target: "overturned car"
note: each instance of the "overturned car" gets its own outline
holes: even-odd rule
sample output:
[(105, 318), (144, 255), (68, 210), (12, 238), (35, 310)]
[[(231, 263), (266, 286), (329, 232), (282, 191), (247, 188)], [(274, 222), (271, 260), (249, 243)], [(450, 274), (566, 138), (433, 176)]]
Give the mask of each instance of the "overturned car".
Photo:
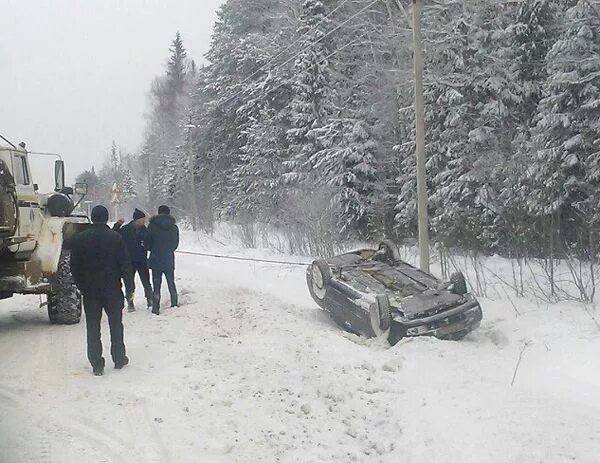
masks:
[(362, 249), (326, 259), (315, 260), (307, 271), (307, 283), (312, 297), (339, 325), (349, 332), (368, 337), (381, 337), (394, 344), (404, 337), (433, 336), (445, 340), (459, 340), (478, 327), (482, 319), (482, 310), (474, 296), (468, 293), (464, 276), (459, 273), (453, 274), (449, 282), (443, 282), (401, 260), (397, 246), (387, 240), (380, 244), (379, 249)]

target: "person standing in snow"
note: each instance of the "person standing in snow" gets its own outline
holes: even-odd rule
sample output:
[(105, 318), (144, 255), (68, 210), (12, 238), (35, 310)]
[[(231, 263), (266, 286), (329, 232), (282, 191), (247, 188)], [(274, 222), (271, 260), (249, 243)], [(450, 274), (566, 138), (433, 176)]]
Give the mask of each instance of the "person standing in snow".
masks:
[(70, 264), (73, 277), (76, 284), (83, 296), (87, 333), (87, 355), (96, 376), (103, 376), (105, 361), (102, 355), (101, 328), (102, 311), (106, 312), (110, 329), (111, 343), (111, 355), (116, 369), (120, 369), (129, 363), (125, 348), (122, 319), (122, 313), (124, 306), (124, 299), (121, 281), (125, 283), (126, 292), (131, 292), (133, 285), (133, 274), (131, 260), (125, 243), (120, 234), (110, 229), (107, 225), (109, 214), (104, 206), (95, 206), (91, 212), (92, 226), (73, 238)]
[[(150, 274), (148, 266), (147, 252), (143, 245), (147, 234), (147, 229), (145, 224), (146, 216), (144, 212), (136, 208), (133, 214), (133, 220), (124, 226), (121, 221), (116, 222), (112, 229), (121, 234), (127, 246), (132, 262), (134, 277), (134, 284), (133, 291), (135, 291), (135, 274), (138, 274), (143, 286), (148, 308), (152, 308), (152, 287), (150, 281)], [(135, 312), (134, 297), (134, 293), (126, 294), (128, 306), (128, 312)]]
[(165, 205), (158, 207), (158, 214), (150, 219), (147, 234), (144, 242), (145, 248), (151, 253), (147, 263), (152, 271), (152, 281), (154, 290), (153, 295), (153, 307), (152, 312), (157, 315), (160, 313), (160, 305), (162, 277), (164, 275), (166, 279), (171, 299), (171, 307), (176, 307), (178, 304), (178, 297), (174, 279), (175, 261), (175, 257), (174, 253), (179, 244), (179, 230), (174, 219), (170, 214), (170, 209)]

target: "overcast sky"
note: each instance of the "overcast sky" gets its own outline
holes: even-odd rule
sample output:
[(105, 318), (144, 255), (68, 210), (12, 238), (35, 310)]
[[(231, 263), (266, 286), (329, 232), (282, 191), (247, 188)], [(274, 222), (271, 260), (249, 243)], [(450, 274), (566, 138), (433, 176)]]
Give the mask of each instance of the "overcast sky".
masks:
[(138, 148), (143, 130), (146, 96), (153, 78), (164, 71), (169, 46), (177, 30), (181, 32), (189, 57), (201, 63), (208, 48), (217, 10), (224, 0), (0, 0), (0, 133), (15, 143), (25, 140), (30, 150), (60, 152), (67, 163), (67, 174), (71, 177), (93, 165), (99, 168), (114, 139), (129, 150)]

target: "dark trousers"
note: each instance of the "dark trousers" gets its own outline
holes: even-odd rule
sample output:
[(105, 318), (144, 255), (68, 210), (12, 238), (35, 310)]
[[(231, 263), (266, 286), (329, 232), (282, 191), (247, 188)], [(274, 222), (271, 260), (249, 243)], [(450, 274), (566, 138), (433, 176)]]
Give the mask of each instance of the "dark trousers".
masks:
[(146, 262), (133, 262), (132, 264), (134, 272), (134, 282), (133, 291), (135, 291), (135, 273), (137, 272), (142, 283), (144, 289), (145, 299), (151, 299), (153, 294), (152, 287), (150, 281), (150, 273)]
[(122, 315), (124, 306), (124, 302), (122, 294), (112, 296), (93, 297), (84, 296), (84, 309), (86, 317), (87, 339), (87, 354), (92, 367), (103, 366), (105, 362), (102, 356), (101, 327), (101, 321), (103, 309), (106, 312), (110, 329), (111, 343), (111, 354), (113, 362), (117, 363), (123, 360), (126, 354), (123, 336), (123, 332)]
[(174, 270), (159, 270), (153, 269), (152, 273), (153, 279), (153, 285), (154, 289), (153, 298), (153, 312), (159, 312), (160, 307), (161, 289), (162, 279), (163, 273), (166, 278), (171, 300), (171, 305), (175, 307), (178, 303), (178, 297), (175, 282), (174, 274)]

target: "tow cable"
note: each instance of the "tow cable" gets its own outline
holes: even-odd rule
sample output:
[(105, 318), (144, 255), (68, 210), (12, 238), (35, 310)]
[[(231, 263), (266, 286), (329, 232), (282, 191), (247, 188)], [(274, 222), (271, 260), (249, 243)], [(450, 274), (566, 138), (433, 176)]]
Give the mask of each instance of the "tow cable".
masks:
[(222, 255), (191, 251), (177, 250), (176, 253), (183, 254), (199, 256), (230, 260), (243, 261), (251, 262), (266, 263), (280, 265), (301, 266), (306, 267), (312, 264), (309, 263), (282, 261), (265, 259), (249, 258), (233, 256)]

